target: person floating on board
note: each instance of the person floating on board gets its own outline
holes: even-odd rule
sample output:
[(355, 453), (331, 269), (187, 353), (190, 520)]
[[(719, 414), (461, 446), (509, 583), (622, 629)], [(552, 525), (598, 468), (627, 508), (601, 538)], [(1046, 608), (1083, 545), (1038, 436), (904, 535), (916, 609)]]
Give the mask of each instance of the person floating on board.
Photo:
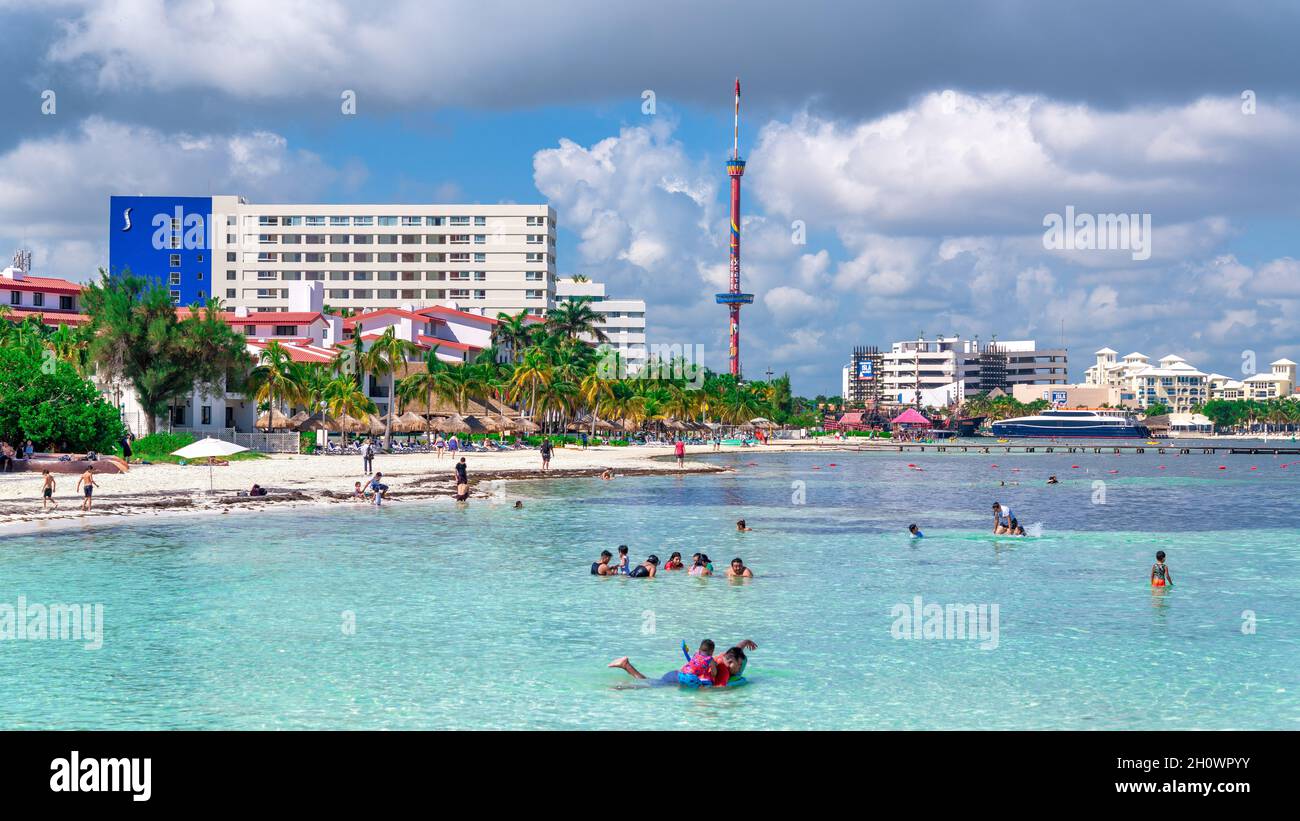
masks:
[(757, 645), (751, 640), (742, 640), (719, 656), (712, 656), (715, 646), (713, 640), (705, 639), (700, 644), (699, 652), (691, 655), (683, 641), (682, 649), (687, 658), (686, 664), (678, 670), (669, 671), (658, 679), (649, 679), (634, 667), (627, 656), (621, 657), (609, 663), (608, 667), (622, 669), (634, 678), (647, 682), (646, 686), (676, 685), (717, 687), (736, 686), (743, 682), (743, 673), (747, 663), (746, 650), (757, 650)]

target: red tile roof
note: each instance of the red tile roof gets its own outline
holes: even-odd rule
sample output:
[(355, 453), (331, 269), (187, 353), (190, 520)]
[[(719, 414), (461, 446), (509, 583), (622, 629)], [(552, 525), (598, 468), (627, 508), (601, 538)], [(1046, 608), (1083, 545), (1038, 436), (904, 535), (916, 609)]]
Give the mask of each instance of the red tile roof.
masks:
[(483, 348), (466, 344), (453, 340), (444, 339), (425, 335), (421, 335), (417, 338), (421, 344), (429, 347), (436, 346), (449, 349), (463, 351), (482, 351)]
[(29, 316), (40, 316), (44, 324), (48, 326), (69, 325), (79, 325), (89, 322), (89, 317), (85, 314), (38, 308), (11, 306), (8, 315), (9, 320), (20, 321)]
[(493, 325), (498, 324), (499, 320), (482, 315), (462, 311), (444, 306), (437, 305), (421, 309), (417, 313), (424, 315), (434, 313), (471, 319)]
[[(253, 312), (245, 316), (241, 316), (232, 311), (225, 311), (220, 314), (221, 319), (231, 325), (293, 325), (312, 324), (324, 315), (319, 312)], [(176, 312), (178, 319), (188, 318), (192, 312), (188, 307), (177, 307)]]
[(0, 277), (0, 289), (33, 292), (42, 292), (69, 295), (80, 294), (84, 289), (84, 285), (58, 278), (42, 277), (23, 275), (22, 279), (10, 279), (6, 277)]
[[(308, 363), (331, 363), (336, 357), (336, 352), (319, 346), (279, 340), (274, 340), (279, 342), (292, 361)], [(261, 340), (249, 339), (246, 344), (255, 351), (260, 351), (266, 347), (270, 340)]]

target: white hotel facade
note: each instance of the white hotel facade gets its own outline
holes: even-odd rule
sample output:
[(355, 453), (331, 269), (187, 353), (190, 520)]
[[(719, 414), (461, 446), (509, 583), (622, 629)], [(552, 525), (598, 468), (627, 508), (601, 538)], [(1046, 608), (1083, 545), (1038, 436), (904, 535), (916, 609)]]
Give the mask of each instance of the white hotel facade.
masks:
[(499, 312), (515, 314), (523, 309), (538, 317), (554, 306), (556, 282), (556, 211), (547, 205), (410, 204), (398, 205), (256, 204), (235, 196), (214, 196), (211, 203), (218, 230), (224, 223), (226, 247), (213, 250), (211, 295), (221, 298), (227, 307), (264, 311), (288, 310), (289, 283), (323, 281), (325, 302), (331, 309), (348, 308), (358, 312), (397, 307), (423, 307), (442, 304), (495, 318)]
[(564, 278), (556, 285), (556, 302), (561, 303), (575, 299), (584, 298), (591, 300), (591, 308), (602, 317), (601, 329), (607, 334), (609, 346), (617, 350), (622, 357), (630, 373), (635, 373), (646, 363), (648, 352), (646, 341), (646, 304), (644, 300), (612, 298), (606, 295), (604, 283), (585, 281), (575, 281), (571, 278)]

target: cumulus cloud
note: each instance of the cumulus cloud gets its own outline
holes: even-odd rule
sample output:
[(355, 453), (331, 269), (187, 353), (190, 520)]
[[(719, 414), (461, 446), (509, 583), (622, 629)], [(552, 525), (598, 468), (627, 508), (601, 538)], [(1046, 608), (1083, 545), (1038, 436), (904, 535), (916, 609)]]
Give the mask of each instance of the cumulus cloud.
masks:
[(85, 281), (107, 260), (107, 208), (110, 195), (202, 192), (235, 193), (266, 201), (312, 198), (338, 174), (312, 153), (291, 149), (284, 137), (267, 131), (223, 135), (168, 134), (149, 128), (92, 117), (68, 132), (43, 139), (25, 140), (0, 157), (0, 242), (3, 246), (32, 248), (35, 267), (46, 273)]

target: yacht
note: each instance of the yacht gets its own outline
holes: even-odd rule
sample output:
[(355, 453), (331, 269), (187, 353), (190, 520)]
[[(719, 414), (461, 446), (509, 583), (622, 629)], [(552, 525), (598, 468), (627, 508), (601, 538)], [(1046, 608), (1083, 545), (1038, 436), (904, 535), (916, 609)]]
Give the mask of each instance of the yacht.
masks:
[(999, 437), (1109, 438), (1148, 438), (1149, 433), (1146, 427), (1140, 424), (1130, 415), (1105, 414), (1092, 410), (1046, 410), (1039, 414), (1003, 420), (991, 423), (992, 435)]

